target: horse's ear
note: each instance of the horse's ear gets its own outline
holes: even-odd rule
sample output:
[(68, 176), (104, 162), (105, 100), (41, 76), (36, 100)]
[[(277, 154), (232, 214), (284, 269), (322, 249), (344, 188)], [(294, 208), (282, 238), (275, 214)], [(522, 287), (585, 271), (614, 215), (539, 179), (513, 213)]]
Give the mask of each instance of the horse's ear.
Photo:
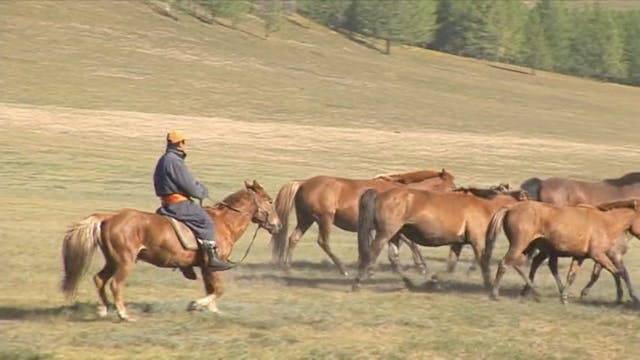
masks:
[(632, 201), (633, 205), (633, 209), (636, 211), (640, 210), (639, 203), (638, 205), (638, 201), (637, 199), (633, 199)]
[(245, 179), (244, 184), (245, 188), (251, 188), (251, 186)]
[(260, 184), (258, 184), (258, 183), (254, 178), (253, 183), (253, 187), (256, 188), (261, 188)]

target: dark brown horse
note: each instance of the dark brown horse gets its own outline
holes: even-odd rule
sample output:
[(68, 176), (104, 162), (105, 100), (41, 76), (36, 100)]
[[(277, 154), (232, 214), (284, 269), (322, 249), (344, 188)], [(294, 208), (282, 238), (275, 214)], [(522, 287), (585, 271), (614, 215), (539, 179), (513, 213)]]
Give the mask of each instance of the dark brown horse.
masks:
[[(627, 231), (636, 237), (640, 237), (640, 214), (637, 200), (623, 200), (602, 205), (598, 208), (587, 206), (568, 206), (560, 207), (536, 201), (529, 201), (518, 204), (507, 210), (497, 212), (492, 219), (487, 240), (487, 247), (493, 247), (498, 229), (502, 227), (509, 241), (509, 249), (501, 262), (496, 275), (491, 294), (492, 298), (498, 298), (500, 286), (507, 267), (512, 265), (523, 278), (526, 284), (538, 295), (532, 283), (519, 266), (524, 260), (524, 251), (532, 245), (555, 257), (572, 257), (576, 259), (590, 258), (616, 276), (620, 276), (625, 282), (631, 297), (636, 304), (640, 302), (630, 282), (628, 271), (624, 265), (622, 257), (626, 250), (626, 240), (624, 236)], [(556, 270), (554, 276), (558, 285), (562, 301), (566, 302), (568, 287), (563, 287)]]
[[(332, 251), (329, 244), (329, 238), (332, 224), (349, 232), (356, 232), (358, 227), (358, 201), (363, 192), (368, 189), (373, 189), (381, 191), (400, 186), (419, 189), (447, 191), (454, 188), (454, 176), (443, 169), (441, 171), (427, 170), (418, 171), (401, 174), (383, 175), (370, 179), (355, 179), (327, 176), (317, 176), (304, 180), (297, 180), (289, 182), (280, 189), (275, 201), (275, 207), (283, 225), (281, 230), (272, 237), (273, 260), (285, 268), (290, 266), (294, 249), (300, 239), (313, 223), (317, 223), (319, 228), (317, 243), (331, 259), (343, 275), (348, 276), (346, 269), (339, 258)], [(295, 202), (297, 225), (289, 237), (287, 246), (288, 217)], [(412, 244), (414, 250), (414, 261), (420, 255)]]
[[(378, 194), (373, 190), (367, 190), (360, 199), (360, 215), (358, 232), (359, 266), (359, 273), (353, 286), (353, 290), (358, 290), (363, 279), (369, 276), (369, 268), (376, 260), (384, 245), (389, 242), (389, 259), (394, 270), (400, 274), (408, 287), (414, 286), (397, 265), (399, 237), (401, 235), (422, 246), (437, 246), (461, 244), (469, 244), (473, 248), (476, 260), (481, 268), (485, 286), (490, 287), (490, 265), (491, 251), (485, 248), (485, 237), (489, 222), (494, 213), (502, 208), (508, 207), (519, 201), (527, 199), (526, 192), (520, 190), (509, 192), (502, 192), (494, 190), (449, 192), (436, 192), (402, 188), (394, 188)], [(375, 229), (375, 238), (371, 243), (371, 235)]]
[[(206, 293), (205, 297), (193, 301), (190, 305), (190, 309), (208, 309), (214, 312), (218, 311), (216, 301), (222, 294), (221, 275), (206, 266), (207, 262), (202, 252), (188, 249), (182, 245), (168, 218), (157, 214), (130, 209), (125, 209), (111, 214), (94, 214), (72, 225), (67, 232), (63, 242), (62, 253), (65, 274), (61, 286), (63, 293), (68, 297), (74, 297), (81, 278), (88, 268), (95, 249), (99, 246), (105, 258), (105, 266), (93, 277), (101, 302), (98, 308), (98, 314), (102, 317), (106, 316), (109, 302), (107, 298), (106, 289), (107, 282), (111, 279), (110, 287), (113, 294), (117, 314), (121, 319), (129, 321), (134, 319), (127, 313), (122, 293), (125, 280), (137, 260), (142, 260), (159, 267), (180, 268), (194, 279), (193, 266), (200, 267)], [(224, 260), (228, 259), (236, 242), (252, 222), (272, 233), (278, 231), (281, 225), (277, 214), (273, 209), (272, 200), (265, 190), (255, 180), (253, 184), (245, 183), (244, 188), (228, 196), (220, 203), (213, 207), (204, 207), (216, 224), (216, 240), (219, 257)], [(195, 245), (194, 234), (183, 224), (179, 223), (184, 240), (189, 243)]]
[(633, 172), (624, 175), (618, 178), (606, 179), (594, 182), (590, 182), (556, 177), (549, 178), (544, 180), (537, 178), (531, 178), (523, 182), (519, 187), (528, 192), (531, 199), (536, 201), (540, 201), (560, 206), (574, 206), (580, 204), (587, 204), (595, 206), (601, 204), (618, 200), (622, 200), (636, 197), (640, 199), (640, 172)]

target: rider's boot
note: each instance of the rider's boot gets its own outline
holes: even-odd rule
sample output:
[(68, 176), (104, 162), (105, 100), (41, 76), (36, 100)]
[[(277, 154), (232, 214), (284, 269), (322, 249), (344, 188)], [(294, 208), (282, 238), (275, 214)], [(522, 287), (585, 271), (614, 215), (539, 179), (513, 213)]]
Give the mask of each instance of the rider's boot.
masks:
[(212, 240), (208, 240), (199, 239), (199, 241), (202, 245), (203, 248), (206, 252), (208, 259), (208, 264), (207, 262), (208, 267), (215, 271), (222, 271), (226, 270), (231, 269), (234, 265), (225, 262), (218, 257), (215, 244)]

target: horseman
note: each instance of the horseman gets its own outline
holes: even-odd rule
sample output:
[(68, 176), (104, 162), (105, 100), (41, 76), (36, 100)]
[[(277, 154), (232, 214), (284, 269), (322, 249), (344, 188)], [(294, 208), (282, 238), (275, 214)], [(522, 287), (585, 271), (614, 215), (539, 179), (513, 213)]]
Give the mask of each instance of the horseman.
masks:
[(198, 243), (206, 253), (208, 257), (208, 266), (214, 270), (219, 271), (231, 269), (232, 265), (221, 260), (217, 255), (215, 239), (215, 225), (212, 219), (201, 206), (195, 203), (191, 198), (203, 199), (208, 198), (208, 190), (204, 185), (195, 180), (189, 171), (185, 163), (186, 154), (185, 149), (187, 140), (183, 132), (178, 130), (173, 130), (166, 135), (166, 150), (157, 163), (153, 177), (155, 192), (161, 200), (161, 207), (157, 209), (157, 213), (175, 218), (183, 222), (194, 232)]

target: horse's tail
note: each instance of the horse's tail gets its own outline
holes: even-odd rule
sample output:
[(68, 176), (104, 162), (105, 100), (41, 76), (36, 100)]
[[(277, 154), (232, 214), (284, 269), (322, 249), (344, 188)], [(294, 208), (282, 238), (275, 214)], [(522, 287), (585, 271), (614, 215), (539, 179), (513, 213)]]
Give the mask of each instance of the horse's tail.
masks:
[(492, 217), (489, 225), (487, 230), (486, 237), (485, 249), (481, 260), (482, 262), (482, 266), (486, 269), (490, 269), (490, 263), (495, 242), (497, 235), (498, 230), (502, 227), (503, 220), (509, 208), (502, 208), (495, 213)]
[(525, 191), (528, 193), (530, 200), (539, 201), (540, 197), (539, 194), (542, 183), (542, 180), (536, 177), (534, 177), (524, 181), (520, 186), (520, 189)]
[(371, 254), (370, 248), (371, 240), (371, 234), (375, 224), (375, 206), (378, 193), (375, 189), (367, 189), (361, 196), (359, 200), (359, 210), (358, 233), (358, 249), (360, 266), (364, 266), (370, 262)]
[(62, 247), (62, 256), (64, 268), (64, 276), (61, 283), (61, 290), (67, 298), (72, 298), (75, 296), (78, 286), (80, 280), (89, 268), (95, 250), (101, 239), (101, 222), (106, 219), (109, 215), (101, 214), (93, 214), (80, 221), (77, 222), (70, 226), (65, 235)]
[(293, 207), (295, 195), (303, 181), (293, 180), (281, 187), (275, 199), (275, 208), (282, 225), (280, 229), (277, 233), (272, 235), (272, 261), (281, 264), (284, 262), (285, 253), (287, 248), (287, 238), (289, 218), (290, 211)]

